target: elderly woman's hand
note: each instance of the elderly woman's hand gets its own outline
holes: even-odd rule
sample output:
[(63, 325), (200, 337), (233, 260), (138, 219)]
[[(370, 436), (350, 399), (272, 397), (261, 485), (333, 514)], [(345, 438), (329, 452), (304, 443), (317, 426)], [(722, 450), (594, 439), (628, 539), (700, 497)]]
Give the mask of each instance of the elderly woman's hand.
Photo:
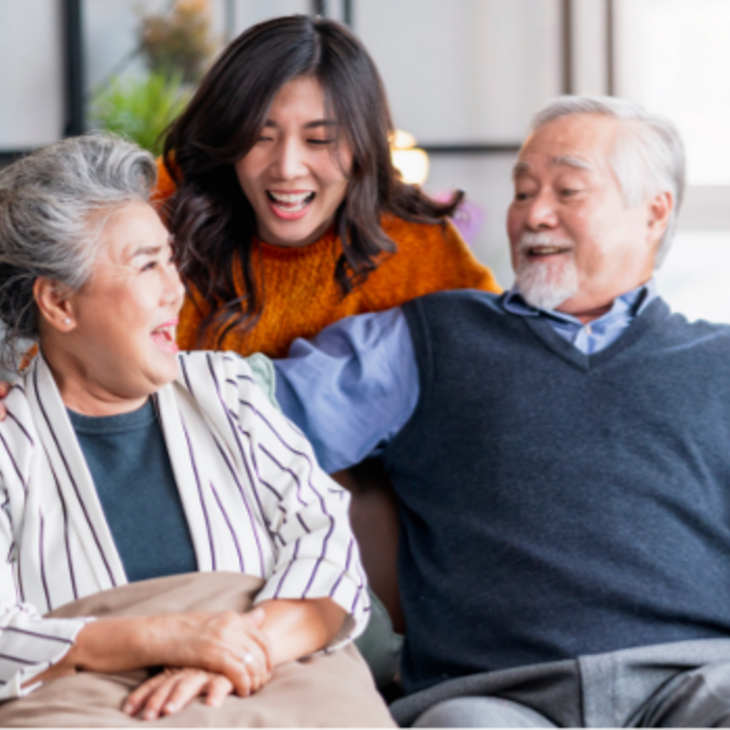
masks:
[(159, 629), (154, 625), (148, 636), (151, 654), (161, 658), (157, 662), (168, 666), (196, 668), (223, 675), (230, 681), (235, 692), (241, 696), (247, 696), (265, 684), (272, 671), (272, 653), (269, 638), (259, 629), (266, 616), (262, 608), (256, 608), (243, 615), (232, 611), (205, 613), (176, 614), (169, 626), (164, 615), (156, 618), (160, 620)]
[[(241, 696), (247, 696), (257, 691), (271, 679), (270, 647), (268, 641), (258, 629), (265, 615), (261, 609), (255, 609), (250, 613), (241, 615), (233, 613), (214, 614), (200, 627), (200, 646), (194, 647), (195, 641), (187, 641), (187, 648), (192, 652), (199, 651), (201, 661), (216, 661), (215, 652), (211, 655), (211, 645), (217, 648), (222, 641), (228, 653), (233, 646), (244, 647), (241, 656), (235, 656), (231, 674), (239, 678), (235, 684), (229, 677), (219, 672), (193, 667), (168, 668), (162, 673), (152, 677), (131, 693), (124, 706), (123, 711), (132, 716), (141, 713), (142, 720), (151, 720), (178, 712), (196, 697), (206, 695), (206, 705), (217, 707), (221, 705), (226, 696), (234, 692)], [(243, 626), (245, 637), (240, 635)]]
[(204, 670), (225, 676), (237, 694), (247, 696), (267, 682), (272, 670), (272, 651), (269, 639), (260, 629), (265, 617), (264, 609), (259, 607), (243, 615), (232, 611), (169, 614), (145, 617), (103, 618), (87, 624), (77, 635), (75, 644), (60, 661), (33, 678), (32, 682), (47, 681), (72, 671), (87, 671), (110, 673), (151, 666), (185, 667)]
[[(198, 696), (205, 696), (205, 704), (212, 707), (219, 707), (228, 695), (234, 692), (234, 687), (230, 680), (221, 674), (193, 668), (167, 668), (164, 672), (150, 678), (130, 694), (124, 706), (124, 712), (132, 716), (139, 715), (142, 720), (154, 720), (166, 715), (171, 715), (180, 711)], [(271, 673), (261, 673), (258, 678), (252, 678), (251, 694), (261, 688), (271, 677)]]
[(154, 720), (165, 715), (171, 715), (181, 710), (196, 697), (206, 695), (206, 705), (213, 707), (220, 707), (226, 696), (235, 691), (232, 682), (223, 675), (195, 668), (167, 668), (161, 673), (150, 678), (130, 694), (122, 710), (130, 716), (140, 715), (141, 720)]

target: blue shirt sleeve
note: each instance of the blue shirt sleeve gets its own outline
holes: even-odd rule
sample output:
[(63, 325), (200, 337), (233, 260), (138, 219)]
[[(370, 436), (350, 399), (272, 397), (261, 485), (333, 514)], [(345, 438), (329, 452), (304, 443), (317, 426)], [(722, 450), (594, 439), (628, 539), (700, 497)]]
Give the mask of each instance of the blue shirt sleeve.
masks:
[(400, 308), (386, 311), (349, 317), (326, 328), (311, 341), (297, 339), (291, 346), (288, 358), (274, 361), (276, 372), (276, 395), (283, 411), (308, 437), (323, 468), (330, 473), (349, 467), (379, 452), (402, 428), (414, 412), (419, 396), (419, 381), (413, 346), (406, 320)]

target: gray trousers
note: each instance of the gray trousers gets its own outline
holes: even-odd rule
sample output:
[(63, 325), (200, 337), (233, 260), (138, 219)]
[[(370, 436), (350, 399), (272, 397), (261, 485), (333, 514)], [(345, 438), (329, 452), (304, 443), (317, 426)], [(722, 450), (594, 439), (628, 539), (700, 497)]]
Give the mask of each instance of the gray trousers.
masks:
[[(710, 639), (648, 646), (554, 662), (467, 676), (444, 682), (396, 701), (389, 709), (400, 725), (468, 727), (475, 726), (549, 727), (554, 726), (590, 727), (730, 727), (730, 639)], [(488, 698), (486, 702), (472, 702), (471, 698)], [(458, 702), (462, 698), (470, 698), (469, 702)]]
[(556, 727), (556, 725), (543, 716), (526, 706), (505, 699), (489, 697), (461, 697), (439, 702), (418, 717), (412, 727), (435, 728), (466, 728), (477, 727), (500, 728), (521, 728)]

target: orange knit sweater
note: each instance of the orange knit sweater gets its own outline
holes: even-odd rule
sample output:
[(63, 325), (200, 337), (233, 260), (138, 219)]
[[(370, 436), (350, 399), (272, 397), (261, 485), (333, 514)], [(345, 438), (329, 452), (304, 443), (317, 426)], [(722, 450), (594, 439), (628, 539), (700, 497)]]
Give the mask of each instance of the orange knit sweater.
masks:
[[(490, 270), (477, 261), (451, 222), (440, 224), (417, 224), (389, 215), (381, 219), (382, 230), (396, 243), (397, 252), (382, 255), (380, 264), (367, 280), (344, 297), (335, 278), (335, 264), (341, 252), (339, 240), (331, 231), (312, 244), (301, 248), (278, 247), (257, 240), (254, 255), (260, 259), (260, 274), (265, 290), (265, 301), (262, 315), (253, 328), (247, 331), (232, 330), (217, 347), (247, 355), (259, 351), (271, 357), (284, 357), (296, 337), (310, 338), (330, 324), (350, 315), (386, 310), (428, 293), (449, 289), (472, 288), (498, 292), (499, 288)], [(214, 349), (217, 331), (206, 331), (199, 341), (200, 323), (209, 310), (193, 291), (183, 304), (177, 336), (181, 349)], [(160, 163), (160, 179), (153, 200), (165, 200), (174, 190), (174, 184)], [(236, 273), (239, 291), (243, 288), (239, 264)]]

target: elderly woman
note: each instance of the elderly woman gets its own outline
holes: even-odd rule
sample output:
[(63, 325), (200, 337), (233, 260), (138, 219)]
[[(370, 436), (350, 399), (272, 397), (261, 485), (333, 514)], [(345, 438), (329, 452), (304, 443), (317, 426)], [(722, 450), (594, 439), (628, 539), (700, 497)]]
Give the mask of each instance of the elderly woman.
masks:
[[(133, 145), (107, 136), (87, 136), (57, 143), (14, 164), (0, 175), (0, 316), (5, 326), (4, 353), (14, 359), (34, 340), (40, 350), (6, 398), (8, 418), (0, 424), (0, 554), (5, 557), (0, 585), (0, 699), (16, 698), (53, 679), (78, 671), (111, 673), (140, 668), (167, 666), (130, 694), (123, 711), (149, 719), (176, 712), (201, 694), (210, 705), (220, 705), (228, 694), (249, 695), (266, 685), (277, 665), (345, 643), (362, 631), (369, 607), (356, 544), (349, 530), (347, 495), (320, 470), (307, 442), (254, 383), (254, 374), (246, 359), (227, 353), (178, 353), (174, 333), (184, 293), (172, 260), (169, 236), (147, 199), (156, 176), (154, 158)], [(198, 571), (234, 571), (264, 579), (253, 610), (246, 613), (204, 611), (114, 618), (55, 618), (42, 615), (74, 600), (131, 582)]]

